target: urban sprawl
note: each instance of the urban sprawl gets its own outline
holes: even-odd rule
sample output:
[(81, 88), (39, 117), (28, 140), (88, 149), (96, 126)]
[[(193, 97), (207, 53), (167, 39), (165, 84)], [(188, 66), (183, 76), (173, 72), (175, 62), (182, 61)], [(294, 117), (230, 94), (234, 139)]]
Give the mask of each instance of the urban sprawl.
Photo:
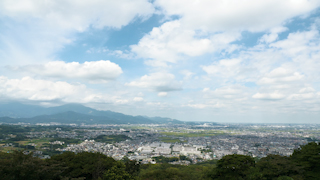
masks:
[[(66, 130), (59, 124), (50, 123), (52, 124), (37, 124), (43, 126), (53, 126), (57, 127), (49, 131), (28, 132), (24, 135), (30, 140), (25, 148), (33, 146), (33, 152), (43, 158), (51, 158), (43, 152), (47, 150), (52, 150), (62, 153), (67, 151), (76, 152), (98, 152), (119, 160), (126, 158), (139, 161), (142, 163), (156, 163), (154, 157), (162, 156), (167, 158), (180, 157), (186, 157), (169, 163), (186, 165), (199, 162), (221, 158), (226, 155), (235, 154), (248, 155), (259, 158), (265, 157), (269, 154), (276, 154), (286, 156), (290, 156), (294, 150), (311, 141), (318, 141), (320, 138), (320, 125), (291, 125), (285, 124), (281, 125), (277, 124), (218, 124), (204, 123), (200, 125), (177, 125), (173, 124), (161, 125), (91, 125), (71, 126)], [(47, 139), (53, 137), (60, 138), (60, 140), (50, 141), (50, 146), (43, 147), (35, 142), (32, 144), (32, 139)], [(105, 142), (97, 140), (98, 137), (102, 138), (117, 137), (117, 136), (126, 137), (120, 141), (115, 141)], [(71, 139), (78, 139), (80, 143), (67, 143), (63, 141), (64, 138)], [(11, 143), (2, 144), (2, 148), (16, 146)], [(51, 149), (57, 145), (59, 148)]]

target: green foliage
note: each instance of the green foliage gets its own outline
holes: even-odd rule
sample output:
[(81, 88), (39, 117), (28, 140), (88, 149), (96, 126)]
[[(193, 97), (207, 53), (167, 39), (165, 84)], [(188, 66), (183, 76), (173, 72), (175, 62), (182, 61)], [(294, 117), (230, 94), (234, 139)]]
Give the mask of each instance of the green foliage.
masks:
[(9, 142), (10, 140), (10, 142), (19, 141), (23, 141), (27, 139), (26, 136), (19, 134), (17, 135), (15, 136), (17, 137), (11, 138), (7, 141)]
[(143, 180), (195, 180), (204, 180), (208, 179), (208, 178), (204, 176), (210, 168), (209, 168), (205, 166), (197, 165), (193, 165), (185, 166), (181, 165), (161, 164), (150, 165), (152, 164), (148, 165), (142, 165), (141, 170), (140, 176), (139, 177)]
[(158, 163), (167, 163), (172, 162), (179, 161), (179, 158), (177, 157), (172, 157), (168, 158), (163, 156), (158, 156), (151, 158), (153, 159)]
[(182, 160), (186, 160), (191, 162), (192, 164), (192, 160), (186, 156), (184, 155), (179, 155), (179, 159)]
[(213, 151), (209, 148), (207, 149), (201, 149), (201, 153), (204, 153), (211, 152)]
[(309, 180), (313, 180), (320, 179), (320, 146), (318, 143), (312, 142), (304, 146), (302, 146), (298, 149), (294, 150), (294, 152), (291, 157), (293, 161), (297, 163), (303, 168), (304, 172), (303, 174), (305, 178)]
[(299, 178), (299, 174), (301, 173), (301, 167), (299, 167), (297, 163), (293, 162), (292, 163), (291, 158), (278, 155), (268, 155), (267, 157), (263, 158), (258, 162), (256, 164), (256, 168), (261, 176), (262, 177), (266, 179), (276, 179), (280, 176), (287, 176)]
[(233, 154), (234, 155), (229, 155), (225, 156), (217, 162), (217, 166), (213, 173), (208, 176), (212, 178), (213, 179), (232, 179), (230, 180), (237, 179), (244, 179), (251, 168), (255, 166), (255, 162), (253, 158), (249, 156)]
[(288, 176), (281, 176), (276, 179), (278, 180), (294, 180), (294, 179)]
[(50, 141), (60, 141), (65, 142), (64, 146), (66, 146), (68, 144), (77, 144), (81, 142), (81, 140), (80, 139), (66, 138), (55, 138)]
[(291, 179), (298, 180), (306, 179), (311, 180), (316, 180), (320, 179), (320, 145), (314, 142), (312, 142), (298, 149), (296, 149), (291, 157), (286, 157), (278, 155), (269, 155), (266, 157), (261, 159), (255, 164), (253, 159), (251, 157), (239, 155), (232, 155), (224, 156), (217, 164), (217, 168), (208, 173), (208, 177), (215, 179), (250, 179), (254, 180), (258, 179), (265, 180), (287, 180)]
[(25, 127), (17, 125), (0, 125), (0, 132), (3, 134), (17, 134), (25, 132), (27, 132), (31, 131), (31, 128), (29, 127)]
[(47, 161), (58, 162), (63, 165), (66, 169), (62, 172), (61, 176), (66, 177), (77, 178), (84, 177), (87, 179), (98, 179), (98, 178), (103, 176), (104, 172), (109, 169), (114, 165), (115, 161), (113, 158), (111, 158), (99, 153), (95, 153), (83, 152), (77, 154), (70, 152), (66, 152), (62, 154), (54, 156), (50, 159)]
[(125, 135), (101, 135), (95, 138), (93, 139), (98, 142), (109, 143), (119, 142), (124, 141), (128, 139), (132, 139)]
[(30, 126), (12, 125), (0, 125), (0, 132), (3, 134), (13, 134), (15, 135), (28, 132), (38, 132), (45, 131), (54, 130), (58, 127), (58, 128), (62, 128), (62, 130), (72, 130), (72, 128), (67, 126), (36, 126), (37, 125)]
[(67, 152), (63, 154), (53, 156), (51, 159), (43, 160), (33, 156), (32, 153), (26, 155), (20, 151), (15, 151), (12, 153), (0, 153), (0, 179), (9, 180), (21, 180), (19, 179), (27, 180), (62, 179), (66, 180), (73, 179), (84, 179), (88, 180), (93, 179), (117, 179), (132, 180), (136, 179), (140, 171), (140, 164), (135, 161), (128, 161), (124, 163), (119, 161), (117, 162), (112, 158), (106, 156), (99, 153), (91, 153), (85, 152), (76, 154), (71, 152)]
[(218, 160), (214, 159), (215, 160), (210, 160), (196, 163), (196, 165), (200, 165), (207, 166), (216, 165)]
[(61, 169), (55, 167), (54, 165), (47, 162), (38, 158), (32, 156), (32, 153), (27, 155), (26, 155), (21, 151), (15, 151), (12, 153), (7, 154), (5, 153), (0, 153), (0, 176), (2, 180), (37, 180), (50, 179), (54, 180), (55, 179), (59, 179), (59, 174), (61, 173)]
[(135, 180), (136, 178), (136, 177), (131, 175), (126, 171), (126, 167), (123, 163), (119, 162), (116, 162), (113, 167), (112, 167), (108, 170), (107, 171), (104, 175), (104, 179), (109, 180)]
[(125, 167), (125, 171), (131, 175), (132, 177), (137, 176), (139, 175), (140, 171), (140, 163), (134, 160), (135, 161), (129, 161), (131, 160), (127, 161), (124, 163)]

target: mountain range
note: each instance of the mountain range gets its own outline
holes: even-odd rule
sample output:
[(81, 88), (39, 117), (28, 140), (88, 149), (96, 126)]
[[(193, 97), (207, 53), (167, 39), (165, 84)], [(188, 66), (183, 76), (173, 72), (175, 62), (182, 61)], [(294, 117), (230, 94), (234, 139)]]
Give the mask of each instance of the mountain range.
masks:
[(6, 104), (0, 104), (0, 122), (7, 123), (19, 123), (19, 122), (35, 124), (36, 123), (48, 123), (53, 122), (67, 124), (76, 123), (74, 124), (79, 124), (83, 123), (88, 124), (148, 124), (185, 124), (186, 122), (181, 121), (169, 118), (158, 117), (136, 116), (128, 115), (116, 112), (110, 111), (102, 111), (98, 110), (78, 104), (68, 104), (60, 106), (52, 107), (44, 107), (35, 105), (31, 105), (19, 103), (10, 103)]

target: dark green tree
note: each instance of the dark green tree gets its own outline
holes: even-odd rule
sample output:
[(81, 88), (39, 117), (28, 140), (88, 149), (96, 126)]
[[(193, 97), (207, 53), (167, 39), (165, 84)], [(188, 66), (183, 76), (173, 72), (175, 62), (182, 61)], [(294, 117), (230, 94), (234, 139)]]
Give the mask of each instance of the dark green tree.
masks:
[(125, 167), (125, 171), (129, 173), (132, 176), (138, 176), (140, 171), (140, 163), (135, 160), (131, 161), (129, 161), (131, 160), (127, 161), (124, 163)]
[(112, 166), (109, 170), (108, 169), (104, 175), (104, 179), (109, 180), (136, 180), (137, 178), (136, 176), (130, 175), (126, 170), (126, 166), (121, 162), (119, 161), (115, 163), (113, 167)]
[(276, 179), (277, 180), (295, 180), (293, 178), (286, 176), (281, 176)]
[(295, 162), (302, 167), (304, 171), (303, 174), (305, 179), (312, 180), (319, 180), (320, 178), (320, 147), (319, 143), (311, 142), (306, 145), (302, 146), (298, 149), (294, 150), (294, 151), (291, 157), (292, 161)]
[(186, 173), (179, 167), (181, 166), (175, 166), (168, 164), (158, 164), (154, 165), (151, 165), (149, 169), (141, 174), (141, 179), (150, 180), (191, 180), (190, 174), (190, 171)]
[(36, 157), (33, 157), (32, 153), (26, 155), (21, 151), (15, 151), (12, 153), (0, 153), (0, 179), (5, 180), (37, 180), (50, 179), (54, 180), (55, 179), (59, 179), (59, 176), (61, 172), (61, 169), (57, 168), (49, 163)]
[(247, 174), (251, 168), (255, 167), (255, 162), (253, 158), (249, 156), (233, 154), (234, 155), (229, 155), (225, 156), (217, 162), (217, 166), (209, 176), (213, 179), (225, 180), (226, 179), (233, 180), (237, 180), (246, 179)]
[(257, 173), (259, 173), (264, 179), (271, 180), (275, 180), (281, 177), (287, 176), (288, 177), (296, 177), (293, 179), (300, 179), (302, 178), (301, 174), (302, 170), (301, 167), (299, 167), (297, 163), (290, 161), (292, 160), (288, 157), (277, 155), (268, 155), (268, 156), (259, 160), (256, 164)]
[(83, 177), (90, 180), (91, 179), (95, 179), (102, 178), (103, 175), (105, 171), (109, 170), (110, 168), (114, 166), (115, 160), (100, 153), (96, 153), (82, 152), (77, 154), (70, 152), (65, 152), (65, 153), (58, 155), (52, 156), (52, 158), (47, 161), (54, 163), (60, 163), (65, 169), (61, 174), (62, 177), (77, 178)]

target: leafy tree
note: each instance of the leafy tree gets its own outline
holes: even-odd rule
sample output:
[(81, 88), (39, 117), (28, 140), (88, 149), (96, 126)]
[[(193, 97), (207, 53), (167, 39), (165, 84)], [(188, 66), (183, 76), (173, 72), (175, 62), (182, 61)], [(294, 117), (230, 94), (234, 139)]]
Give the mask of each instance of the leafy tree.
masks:
[(132, 161), (128, 160), (130, 161), (127, 161), (123, 164), (125, 164), (125, 171), (131, 175), (132, 176), (138, 176), (140, 171), (140, 163), (134, 160)]
[(34, 180), (53, 179), (51, 180), (59, 179), (59, 175), (61, 172), (59, 168), (56, 168), (45, 161), (38, 158), (32, 156), (32, 153), (26, 155), (21, 151), (15, 151), (12, 153), (7, 154), (5, 153), (0, 153), (0, 176), (2, 180)]
[(135, 180), (137, 179), (136, 176), (130, 175), (126, 170), (126, 166), (121, 162), (116, 162), (115, 165), (108, 170), (107, 171), (104, 175), (104, 179), (109, 180)]
[(189, 159), (185, 156), (184, 155), (180, 155), (179, 158), (181, 160), (187, 160)]
[(296, 163), (291, 161), (289, 157), (286, 157), (278, 155), (268, 155), (267, 157), (260, 159), (261, 160), (256, 163), (256, 168), (258, 172), (261, 176), (262, 177), (269, 180), (278, 179), (278, 177), (295, 177), (295, 179), (300, 179), (302, 178), (300, 174), (301, 173), (301, 169)]
[(316, 180), (320, 179), (320, 146), (318, 143), (312, 142), (306, 145), (302, 146), (298, 149), (294, 150), (294, 152), (291, 157), (292, 160), (297, 163), (303, 168), (304, 172), (303, 174), (305, 179), (312, 180)]
[(172, 157), (168, 158), (163, 156), (157, 156), (152, 158), (158, 163), (167, 163), (172, 162), (179, 161), (179, 158), (177, 157)]
[(278, 180), (295, 180), (293, 178), (286, 176), (281, 176), (276, 179)]
[(189, 175), (188, 173), (184, 173), (179, 167), (180, 166), (174, 166), (167, 164), (156, 164), (158, 165), (154, 165), (150, 166), (151, 168), (141, 174), (141, 179), (152, 180), (186, 180), (190, 179)]
[(196, 165), (192, 165), (186, 166), (182, 165), (160, 164), (143, 164), (145, 165), (141, 165), (141, 171), (139, 175), (139, 177), (143, 180), (205, 180), (209, 179), (205, 176), (208, 170), (212, 168), (212, 166), (208, 167), (209, 166)]
[(65, 168), (65, 169), (61, 174), (61, 176), (65, 177), (76, 178), (84, 177), (87, 179), (98, 179), (98, 178), (103, 176), (104, 172), (111, 168), (114, 165), (115, 161), (112, 157), (108, 157), (100, 153), (96, 153), (82, 152), (77, 154), (70, 152), (65, 152), (65, 153), (58, 155), (52, 156), (50, 160), (47, 161), (54, 162), (60, 162)]
[(245, 179), (247, 174), (251, 168), (255, 166), (255, 162), (253, 158), (249, 156), (233, 154), (234, 155), (229, 155), (225, 156), (217, 162), (217, 166), (209, 176), (213, 179), (218, 179), (225, 180), (223, 179), (238, 180)]
[(125, 135), (99, 135), (98, 137), (94, 138), (95, 141), (100, 142), (108, 143), (119, 142), (124, 141), (128, 139), (132, 139)]

